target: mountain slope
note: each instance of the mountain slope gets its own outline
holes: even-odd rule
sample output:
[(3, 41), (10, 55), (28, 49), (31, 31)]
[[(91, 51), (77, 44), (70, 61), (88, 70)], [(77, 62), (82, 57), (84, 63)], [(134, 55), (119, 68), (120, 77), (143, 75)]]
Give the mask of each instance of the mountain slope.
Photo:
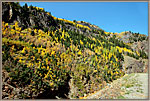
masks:
[[(148, 59), (146, 51), (139, 48), (138, 46), (136, 50), (132, 49), (137, 43), (133, 40), (138, 37), (137, 42), (143, 41), (147, 41), (147, 36), (145, 36), (134, 33), (135, 35), (127, 33), (129, 42), (124, 42), (124, 37), (121, 37), (119, 33), (112, 33), (106, 32), (100, 28), (96, 26), (86, 22), (82, 21), (70, 21), (65, 19), (57, 18), (53, 16), (42, 8), (35, 7), (26, 5), (22, 7), (17, 3), (3, 3), (2, 12), (3, 16), (2, 31), (2, 58), (2, 62), (4, 74), (8, 74), (3, 80), (4, 84), (3, 86), (4, 92), (9, 93), (5, 90), (6, 85), (11, 85), (15, 88), (19, 89), (19, 96), (13, 89), (9, 95), (9, 99), (26, 98), (68, 98), (73, 99), (77, 98), (82, 97), (86, 94), (102, 89), (106, 84), (111, 82), (121, 77), (126, 73), (127, 69), (123, 67), (124, 60), (124, 56), (129, 56), (133, 58), (145, 60)], [(131, 69), (134, 66), (130, 66)], [(2, 97), (5, 98), (5, 95)]]

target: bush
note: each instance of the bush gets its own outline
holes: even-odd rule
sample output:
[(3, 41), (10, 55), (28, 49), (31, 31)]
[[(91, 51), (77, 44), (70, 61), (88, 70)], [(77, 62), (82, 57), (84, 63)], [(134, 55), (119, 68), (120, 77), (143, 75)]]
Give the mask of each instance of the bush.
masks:
[(46, 28), (48, 27), (44, 28), (44, 32), (48, 32), (48, 28)]
[(34, 31), (32, 31), (31, 34), (33, 37), (35, 35)]

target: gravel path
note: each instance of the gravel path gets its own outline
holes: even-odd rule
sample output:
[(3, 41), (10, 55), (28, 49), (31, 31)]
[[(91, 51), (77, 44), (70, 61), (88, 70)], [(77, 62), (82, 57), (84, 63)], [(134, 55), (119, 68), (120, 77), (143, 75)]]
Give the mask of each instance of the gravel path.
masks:
[(86, 97), (83, 98), (88, 99), (148, 99), (148, 74), (146, 73), (134, 73), (130, 74), (127, 74), (123, 77), (119, 79), (114, 81), (110, 84), (108, 84), (105, 88)]
[(134, 99), (144, 99), (148, 98), (148, 74), (144, 73), (137, 73), (139, 74), (135, 74), (135, 78), (132, 78), (132, 80), (136, 81), (134, 86), (127, 88), (126, 87), (127, 92), (128, 93), (124, 95), (125, 98)]

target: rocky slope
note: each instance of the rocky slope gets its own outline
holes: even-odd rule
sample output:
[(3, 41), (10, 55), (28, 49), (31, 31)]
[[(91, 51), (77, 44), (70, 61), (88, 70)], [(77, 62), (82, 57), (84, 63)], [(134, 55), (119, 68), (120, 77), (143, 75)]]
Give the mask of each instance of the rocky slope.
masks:
[(148, 60), (143, 59), (139, 60), (137, 60), (134, 58), (128, 56), (124, 56), (124, 62), (123, 66), (125, 71), (126, 71), (127, 74), (134, 73), (138, 73), (147, 72), (148, 70), (147, 71), (148, 67)]
[(38, 28), (39, 29), (43, 29), (47, 27), (49, 28), (50, 25), (55, 26), (57, 26), (57, 24), (54, 20), (53, 17), (45, 13), (48, 13), (46, 12), (45, 12), (41, 9), (36, 9), (31, 6), (29, 9), (26, 4), (22, 8), (18, 3), (2, 3), (2, 16), (3, 16), (2, 20), (7, 23), (7, 22), (12, 23), (14, 23), (14, 21), (18, 21), (18, 25), (23, 29), (30, 27)]
[(117, 33), (107, 32), (95, 25), (82, 21), (70, 21), (65, 19), (57, 18), (51, 15), (50, 12), (47, 12), (42, 8), (24, 5), (22, 8), (18, 3), (8, 2), (3, 2), (2, 5), (2, 50), (3, 82), (3, 99), (22, 99), (29, 98), (27, 99), (52, 98), (50, 99), (62, 98), (77, 99), (86, 95), (93, 92), (98, 91), (106, 86), (106, 84), (111, 82), (122, 77), (127, 73), (147, 72), (148, 59), (147, 36), (137, 33), (127, 32)]

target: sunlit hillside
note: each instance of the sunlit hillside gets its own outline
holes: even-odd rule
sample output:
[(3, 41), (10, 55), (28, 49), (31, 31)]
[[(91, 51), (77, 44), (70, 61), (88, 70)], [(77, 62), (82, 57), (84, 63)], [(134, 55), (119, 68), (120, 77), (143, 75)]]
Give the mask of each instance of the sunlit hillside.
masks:
[[(105, 87), (107, 82), (109, 83), (125, 75), (129, 70), (133, 72), (147, 72), (146, 68), (147, 64), (148, 54), (148, 50), (147, 46), (142, 46), (143, 43), (148, 44), (147, 41), (148, 40), (147, 36), (138, 33), (134, 33), (130, 31), (120, 33), (106, 32), (97, 26), (91, 24), (83, 21), (70, 21), (66, 19), (57, 18), (51, 15), (50, 12), (47, 12), (42, 8), (24, 5), (22, 8), (18, 3), (3, 3), (2, 34), (2, 53), (3, 85), (4, 92), (8, 93), (8, 99), (22, 99), (26, 98), (30, 99), (45, 98), (54, 98), (52, 99), (60, 98), (75, 99), (82, 98), (89, 94), (99, 90)], [(132, 71), (132, 64), (130, 65), (131, 67), (127, 66), (124, 60), (124, 56), (128, 56), (135, 59), (135, 63), (141, 64), (140, 70), (134, 68)], [(3, 98), (5, 98), (5, 93), (3, 93)], [(8, 86), (8, 90), (7, 92), (6, 86)]]

